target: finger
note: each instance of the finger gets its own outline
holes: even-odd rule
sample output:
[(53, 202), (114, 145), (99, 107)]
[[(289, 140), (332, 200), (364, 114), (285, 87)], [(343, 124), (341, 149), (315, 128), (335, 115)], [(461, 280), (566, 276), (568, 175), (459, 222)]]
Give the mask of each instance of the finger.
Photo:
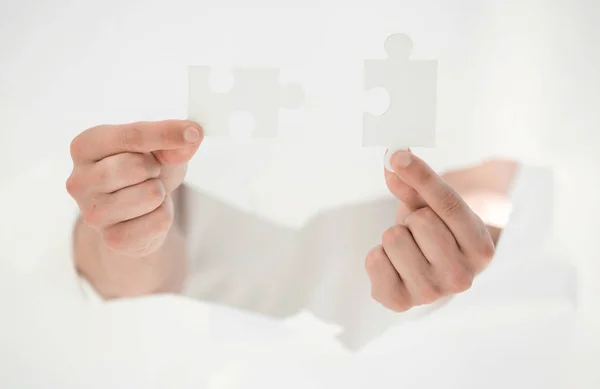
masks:
[(454, 237), (445, 224), (431, 208), (427, 207), (414, 212), (407, 217), (406, 223), (419, 247), (434, 268), (433, 273), (437, 280), (436, 284), (442, 288), (444, 294), (456, 294), (465, 291), (471, 287), (475, 274), (475, 264), (469, 263), (468, 256), (461, 252)]
[(408, 210), (413, 211), (424, 207), (427, 205), (421, 196), (411, 187), (407, 184), (396, 174), (392, 173), (385, 169), (384, 173), (387, 186), (391, 193), (406, 206)]
[(385, 232), (382, 240), (383, 248), (391, 262), (403, 281), (411, 297), (411, 304), (416, 305), (429, 304), (442, 297), (442, 292), (437, 283), (432, 272), (432, 267), (418, 247), (407, 227), (400, 225), (396, 225)]
[[(200, 126), (190, 121), (169, 120), (157, 122), (141, 122), (119, 125), (103, 125), (91, 128), (76, 137), (71, 144), (71, 154), (75, 163), (86, 163), (97, 162), (109, 156), (128, 152), (133, 153), (147, 153), (155, 151), (164, 150), (191, 149), (194, 153), (202, 139), (202, 132)], [(166, 158), (169, 159), (169, 153)], [(178, 158), (180, 153), (177, 153)]]
[(396, 270), (391, 263), (382, 246), (378, 246), (369, 253), (365, 261), (365, 267), (371, 283), (371, 294), (374, 299), (387, 308), (397, 312), (402, 312), (407, 310), (412, 306), (410, 296), (402, 280)]
[(161, 171), (159, 178), (164, 184), (167, 191), (167, 193), (171, 193), (177, 189), (183, 182), (187, 173), (188, 168), (188, 164), (182, 164), (184, 165), (168, 166), (162, 166)]
[(164, 240), (173, 223), (173, 204), (168, 196), (163, 203), (157, 209), (150, 213), (137, 218), (116, 224), (107, 228), (102, 231), (102, 235), (105, 243), (109, 248), (122, 253), (133, 255), (139, 255), (158, 247)]
[(88, 178), (92, 190), (96, 193), (100, 193), (105, 194), (112, 193), (124, 188), (142, 183), (150, 179), (156, 178), (161, 175), (161, 165), (152, 154), (128, 153), (124, 153), (111, 156), (106, 158), (93, 165), (89, 173)]
[(179, 165), (184, 164), (190, 161), (197, 151), (200, 145), (200, 142), (197, 142), (188, 147), (182, 149), (166, 150), (162, 150), (153, 152), (153, 153), (157, 160), (161, 162), (161, 164), (166, 165)]
[(446, 225), (431, 208), (426, 207), (413, 212), (405, 219), (404, 223), (411, 233), (420, 250), (432, 265), (444, 267), (446, 263), (458, 260), (462, 254), (454, 237)]
[(395, 225), (384, 232), (382, 239), (382, 245), (385, 252), (390, 259), (392, 264), (409, 289), (428, 280), (431, 266), (419, 248), (407, 227), (400, 225)]
[(157, 179), (151, 179), (142, 183), (132, 186), (130, 186), (113, 193), (100, 195), (90, 200), (82, 209), (82, 216), (86, 223), (95, 228), (102, 228), (139, 217), (150, 213), (160, 207), (164, 200), (166, 195), (166, 191), (162, 182)]
[(406, 218), (413, 210), (401, 202), (399, 202), (395, 215), (396, 224), (404, 225)]
[(461, 247), (468, 244), (474, 236), (479, 236), (481, 232), (478, 219), (463, 199), (430, 167), (423, 161), (412, 153), (407, 151), (398, 151), (391, 157), (391, 164), (399, 178), (416, 191), (433, 211), (441, 218), (448, 227)]

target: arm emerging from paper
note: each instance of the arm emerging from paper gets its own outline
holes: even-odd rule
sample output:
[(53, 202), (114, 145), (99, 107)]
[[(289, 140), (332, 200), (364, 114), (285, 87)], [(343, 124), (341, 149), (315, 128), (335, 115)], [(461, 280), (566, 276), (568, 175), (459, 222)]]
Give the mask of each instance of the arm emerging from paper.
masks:
[[(177, 215), (166, 239), (160, 249), (147, 256), (137, 258), (121, 256), (107, 249), (95, 231), (79, 220), (74, 230), (74, 249), (76, 266), (80, 272), (104, 298), (114, 298), (145, 295), (156, 293), (180, 293), (189, 275), (189, 261), (186, 242), (190, 239), (201, 240), (201, 236), (187, 236), (186, 225), (196, 220), (181, 220), (188, 214), (182, 192), (187, 192), (186, 196), (195, 196), (194, 189), (183, 186), (172, 195)], [(469, 205), (486, 223), (494, 242), (498, 241), (510, 204), (508, 195), (518, 164), (510, 161), (502, 160), (492, 160), (472, 167), (449, 171), (441, 176), (465, 199)], [(230, 218), (243, 217), (245, 221), (239, 225), (227, 222), (222, 225), (237, 226), (228, 239), (236, 239), (237, 234), (242, 241), (245, 235), (252, 235), (252, 224), (259, 223), (258, 217), (253, 223), (255, 217), (232, 210), (222, 212)], [(355, 210), (348, 208), (347, 212), (340, 208), (338, 215), (346, 214), (349, 220), (355, 220)], [(233, 279), (239, 278), (237, 273), (244, 272), (233, 265), (229, 267)], [(370, 240), (369, 236), (379, 236), (382, 231), (365, 231), (365, 240)], [(370, 229), (382, 223), (377, 221), (372, 224), (366, 223), (361, 228)], [(281, 230), (286, 239), (290, 239), (290, 232)], [(365, 255), (361, 251), (363, 247), (356, 247), (357, 255)], [(221, 248), (211, 251), (213, 255), (219, 255)], [(348, 236), (348, 242), (355, 241), (356, 237)], [(271, 228), (269, 234), (276, 234), (275, 228)], [(218, 226), (214, 226), (217, 232), (222, 229)], [(216, 208), (227, 207), (224, 203)], [(211, 203), (210, 209), (217, 205)], [(224, 257), (232, 256), (228, 252)], [(341, 235), (339, 240), (346, 240)], [(260, 257), (269, 254), (261, 253)], [(289, 264), (291, 268), (297, 265)], [(210, 263), (217, 263), (213, 259)], [(280, 266), (286, 266), (285, 262)]]
[[(73, 233), (73, 246), (74, 260), (78, 271), (94, 288), (105, 299), (138, 296), (159, 293), (179, 293), (187, 275), (187, 259), (186, 242), (181, 221), (176, 212), (176, 216), (167, 236), (159, 249), (145, 256), (135, 257), (120, 254), (108, 248), (103, 242), (99, 233), (87, 225), (80, 216), (76, 222)], [(175, 209), (180, 206), (180, 188), (172, 195)]]

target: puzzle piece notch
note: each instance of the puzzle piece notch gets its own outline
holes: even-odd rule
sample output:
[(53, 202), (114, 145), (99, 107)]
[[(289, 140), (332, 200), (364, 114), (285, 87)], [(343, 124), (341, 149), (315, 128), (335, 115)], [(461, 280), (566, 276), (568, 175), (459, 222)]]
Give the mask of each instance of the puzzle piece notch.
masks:
[(291, 83), (286, 85), (281, 85), (279, 81), (279, 70), (270, 68), (234, 68), (232, 71), (234, 82), (228, 93), (220, 93), (212, 90), (209, 81), (212, 71), (210, 67), (189, 67), (189, 92), (188, 117), (202, 125), (206, 136), (226, 136), (231, 135), (229, 124), (231, 116), (236, 112), (242, 111), (252, 115), (255, 123), (253, 137), (276, 137), (279, 123), (279, 108), (286, 108), (292, 109), (301, 107), (304, 99), (303, 88), (298, 84)]
[(383, 146), (392, 149), (399, 149), (419, 146), (430, 147), (435, 145), (436, 108), (437, 92), (437, 60), (419, 61), (409, 60), (412, 49), (412, 41), (406, 34), (395, 34), (387, 37), (384, 46), (389, 58), (365, 61), (364, 78), (365, 92), (377, 88), (383, 88), (388, 92), (390, 101), (388, 109), (382, 114), (377, 116), (367, 112), (363, 113), (363, 146)]

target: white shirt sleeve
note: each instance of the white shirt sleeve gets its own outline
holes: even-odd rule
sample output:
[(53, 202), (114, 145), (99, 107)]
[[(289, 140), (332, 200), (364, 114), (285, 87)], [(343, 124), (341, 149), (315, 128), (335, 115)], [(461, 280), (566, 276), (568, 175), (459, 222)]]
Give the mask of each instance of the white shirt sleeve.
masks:
[(554, 231), (554, 207), (555, 185), (552, 169), (548, 168), (528, 165), (522, 165), (514, 178), (510, 194), (512, 209), (509, 220), (504, 229), (497, 248), (496, 257), (502, 256), (505, 260), (510, 260), (511, 255), (505, 258), (504, 251), (517, 246), (522, 254), (520, 260), (527, 257), (526, 251), (539, 251), (541, 247), (546, 247)]

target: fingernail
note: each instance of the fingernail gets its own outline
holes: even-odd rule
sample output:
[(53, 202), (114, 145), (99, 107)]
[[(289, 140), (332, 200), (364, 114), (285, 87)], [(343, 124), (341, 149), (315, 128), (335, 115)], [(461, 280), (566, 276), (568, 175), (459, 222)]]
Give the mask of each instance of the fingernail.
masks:
[(199, 130), (193, 127), (189, 127), (184, 130), (184, 139), (189, 143), (193, 143), (197, 142), (200, 138), (200, 135)]
[(384, 165), (386, 170), (392, 173), (394, 173), (393, 168), (392, 168), (390, 163), (391, 155), (392, 155), (389, 149), (387, 149), (385, 154), (384, 157)]
[(409, 152), (405, 150), (401, 150), (394, 153), (391, 158), (391, 162), (392, 166), (398, 166), (396, 167), (404, 168), (411, 164), (411, 157)]
[(385, 154), (384, 163), (386, 169), (391, 173), (395, 173), (394, 169), (392, 166), (392, 162), (396, 166), (401, 168), (410, 165), (411, 159), (410, 152), (406, 149), (402, 149), (396, 148), (394, 149), (388, 149)]

